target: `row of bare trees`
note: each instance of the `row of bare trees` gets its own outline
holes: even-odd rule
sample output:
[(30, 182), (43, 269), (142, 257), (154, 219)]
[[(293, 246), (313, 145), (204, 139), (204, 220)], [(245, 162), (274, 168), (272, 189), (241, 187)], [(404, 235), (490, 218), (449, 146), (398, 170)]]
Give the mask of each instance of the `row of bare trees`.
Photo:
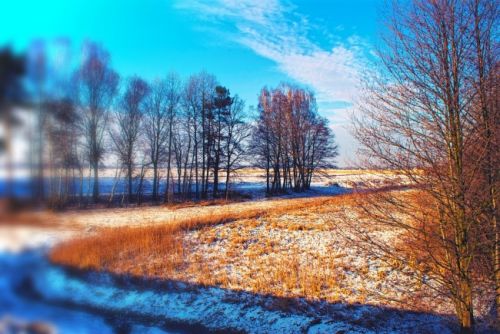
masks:
[[(2, 72), (17, 71), (2, 83), (2, 123), (7, 130), (13, 130), (12, 116), (21, 108), (29, 111), (28, 122), (22, 130), (30, 143), (29, 162), (32, 177), (31, 194), (38, 200), (64, 204), (76, 200), (82, 203), (91, 197), (94, 202), (102, 199), (99, 172), (115, 162), (116, 171), (109, 199), (113, 200), (122, 172), (125, 180), (122, 192), (122, 201), (140, 200), (144, 192), (145, 180), (151, 175), (153, 201), (172, 201), (174, 196), (184, 199), (200, 199), (230, 195), (232, 176), (241, 166), (250, 133), (250, 125), (244, 112), (244, 102), (237, 96), (231, 96), (229, 90), (219, 84), (214, 76), (204, 72), (191, 76), (184, 83), (175, 73), (149, 83), (137, 76), (121, 81), (117, 72), (112, 69), (108, 53), (97, 44), (86, 44), (81, 62), (77, 69), (60, 73), (51, 68), (42, 44), (37, 41), (35, 51), (30, 50), (26, 57), (18, 57), (7, 50), (5, 54), (6, 61), (2, 63)], [(7, 148), (11, 145), (10, 136), (5, 141)], [(13, 99), (14, 94), (22, 97)], [(24, 69), (29, 73), (24, 77)], [(7, 160), (12, 161), (10, 153)]]
[(392, 5), (387, 22), (390, 31), (384, 36), (385, 46), (379, 53), (381, 61), (380, 70), (367, 84), (366, 98), (361, 105), (362, 113), (356, 121), (356, 134), (361, 143), (369, 165), (397, 170), (409, 177), (418, 187), (420, 195), (414, 200), (402, 199), (392, 193), (380, 193), (363, 206), (374, 223), (404, 229), (410, 251), (396, 251), (372, 240), (371, 247), (390, 257), (408, 262), (416, 257), (422, 276), (432, 278), (425, 281), (431, 290), (453, 301), (462, 332), (469, 333), (474, 330), (474, 314), (477, 298), (490, 294), (492, 284), (495, 292), (496, 318), (500, 319), (500, 286), (498, 208), (499, 130), (500, 120), (499, 116), (498, 2), (485, 0), (414, 0), (409, 3)]
[[(200, 199), (230, 195), (232, 176), (241, 167), (251, 127), (244, 113), (244, 102), (237, 96), (231, 96), (229, 90), (219, 84), (214, 76), (205, 72), (193, 75), (184, 82), (174, 73), (149, 83), (137, 76), (122, 80), (111, 66), (109, 54), (101, 47), (93, 43), (86, 45), (81, 65), (65, 78), (59, 78), (64, 85), (50, 91), (43, 75), (39, 75), (37, 94), (26, 91), (27, 109), (34, 110), (35, 125), (28, 136), (31, 141), (32, 194), (39, 199), (63, 203), (76, 200), (81, 202), (91, 197), (94, 202), (102, 200), (99, 172), (116, 161), (116, 172), (108, 201), (113, 201), (119, 179), (123, 178), (122, 202), (140, 201), (145, 190), (145, 180), (151, 175), (152, 201), (172, 201), (174, 197), (182, 199)], [(36, 67), (37, 73), (44, 73), (47, 66), (43, 57), (37, 57)], [(55, 81), (53, 74), (50, 81)]]
[(232, 96), (227, 88), (220, 85), (214, 76), (205, 72), (193, 75), (184, 81), (173, 73), (149, 83), (136, 75), (121, 81), (119, 74), (112, 68), (109, 54), (99, 44), (87, 43), (79, 66), (58, 76), (50, 69), (43, 49), (38, 42), (36, 52), (30, 52), (32, 79), (31, 89), (27, 89), (27, 109), (32, 110), (33, 126), (28, 136), (31, 141), (32, 194), (40, 199), (63, 205), (69, 202), (103, 201), (102, 167), (113, 167), (115, 173), (111, 186), (107, 175), (107, 201), (111, 203), (120, 198), (114, 194), (121, 193), (121, 203), (142, 200), (148, 181), (151, 186), (151, 198), (153, 202), (228, 197), (232, 193), (231, 184), (236, 171), (244, 165), (255, 165), (254, 155), (265, 165), (267, 180), (267, 192), (271, 194), (289, 189), (300, 191), (309, 189), (313, 173), (330, 162), (336, 154), (333, 136), (325, 120), (318, 115), (315, 99), (311, 92), (298, 87), (284, 84), (271, 92), (263, 89), (259, 102), (260, 114), (254, 127), (244, 112), (244, 103), (237, 95)]
[(316, 102), (313, 93), (304, 89), (290, 85), (282, 85), (277, 88), (270, 90), (266, 88), (262, 89), (259, 98), (257, 123), (252, 138), (254, 152), (259, 158), (260, 167), (264, 168), (266, 173), (266, 189), (269, 194), (280, 192), (290, 189), (297, 191), (302, 191), (310, 188), (313, 173), (320, 168), (332, 166), (333, 159), (337, 154), (337, 147), (333, 140), (333, 135), (325, 120), (317, 112)]

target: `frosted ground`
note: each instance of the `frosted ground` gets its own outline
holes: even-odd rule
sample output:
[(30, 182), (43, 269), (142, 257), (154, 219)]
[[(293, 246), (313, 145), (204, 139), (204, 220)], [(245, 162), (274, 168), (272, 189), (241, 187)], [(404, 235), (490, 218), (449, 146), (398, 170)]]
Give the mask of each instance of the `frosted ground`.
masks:
[[(249, 176), (238, 185), (253, 193), (255, 200), (246, 202), (200, 207), (171, 208), (154, 207), (102, 210), (63, 214), (43, 213), (51, 223), (44, 226), (30, 225), (8, 226), (0, 225), (0, 319), (0, 326), (16, 321), (25, 323), (39, 321), (50, 324), (60, 333), (184, 333), (217, 330), (254, 333), (407, 333), (426, 331), (432, 333), (450, 333), (449, 318), (413, 312), (405, 312), (355, 303), (351, 304), (349, 298), (337, 303), (319, 301), (312, 303), (299, 299), (290, 306), (283, 307), (283, 299), (265, 295), (257, 295), (236, 289), (199, 286), (192, 282), (168, 282), (162, 285), (127, 282), (107, 274), (75, 275), (48, 263), (44, 256), (45, 252), (57, 243), (72, 237), (95, 233), (101, 227), (153, 224), (167, 224), (176, 220), (228, 210), (240, 211), (250, 207), (273, 209), (298, 196), (292, 195), (277, 199), (267, 199), (262, 196), (262, 178)], [(368, 182), (384, 185), (387, 181), (387, 175), (359, 175), (355, 173), (347, 173), (334, 177), (319, 178), (307, 196), (327, 196), (349, 192), (353, 186), (359, 187)], [(334, 241), (301, 231), (295, 231), (285, 235), (275, 230), (270, 237), (284, 241), (283, 246), (297, 246), (300, 252), (307, 253), (307, 249), (315, 245), (324, 248)], [(224, 241), (210, 245), (201, 243), (197, 251), (208, 256), (226, 251)], [(215, 232), (225, 229), (246, 228), (237, 224), (213, 227)], [(346, 253), (346, 260), (364, 267), (363, 259), (357, 259)], [(193, 243), (202, 237), (195, 230), (187, 236)], [(240, 271), (252, 265), (242, 262), (231, 265)], [(363, 283), (361, 278), (353, 275), (350, 288)], [(331, 252), (349, 248), (339, 242)], [(294, 218), (284, 216), (285, 221)]]

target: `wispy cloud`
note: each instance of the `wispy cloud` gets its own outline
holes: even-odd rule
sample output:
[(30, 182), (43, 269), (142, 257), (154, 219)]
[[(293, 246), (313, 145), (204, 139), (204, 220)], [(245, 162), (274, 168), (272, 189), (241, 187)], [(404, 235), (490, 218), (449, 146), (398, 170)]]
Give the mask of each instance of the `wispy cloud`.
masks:
[(342, 41), (338, 40), (328, 49), (310, 37), (314, 31), (322, 31), (322, 27), (318, 26), (307, 17), (296, 12), (296, 8), (292, 3), (276, 0), (259, 1), (247, 0), (181, 0), (175, 5), (180, 9), (191, 11), (209, 23), (229, 25), (234, 29), (234, 33), (227, 34), (227, 38), (254, 51), (258, 55), (274, 61), (279, 69), (293, 79), (299, 82), (310, 86), (316, 91), (320, 102), (329, 102), (336, 101), (351, 102), (356, 98), (359, 79), (364, 67), (364, 58), (365, 46), (362, 40), (355, 35)]
[(216, 28), (221, 36), (250, 49), (257, 54), (275, 62), (278, 69), (293, 79), (314, 89), (316, 93), (321, 113), (330, 120), (330, 125), (336, 135), (340, 148), (339, 164), (345, 166), (352, 166), (355, 161), (357, 145), (349, 130), (351, 106), (358, 97), (360, 79), (367, 67), (366, 55), (372, 51), (363, 39), (355, 35), (343, 39), (336, 35), (341, 29), (344, 37), (346, 32), (346, 28), (337, 26), (331, 31), (314, 20), (297, 12), (297, 8), (287, 0), (268, 0), (264, 1), (244, 0), (178, 0), (177, 7), (195, 14), (203, 20), (205, 27)]

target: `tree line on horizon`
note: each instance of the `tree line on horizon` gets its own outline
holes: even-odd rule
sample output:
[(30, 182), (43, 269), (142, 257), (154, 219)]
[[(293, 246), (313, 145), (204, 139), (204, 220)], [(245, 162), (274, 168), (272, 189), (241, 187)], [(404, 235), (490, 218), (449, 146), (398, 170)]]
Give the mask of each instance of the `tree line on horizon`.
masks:
[[(175, 72), (149, 82), (136, 75), (124, 79), (112, 68), (109, 53), (97, 43), (86, 43), (82, 58), (77, 68), (59, 76), (48, 68), (46, 51), (41, 43), (36, 44), (24, 57), (16, 55), (8, 48), (1, 51), (2, 71), (9, 74), (1, 84), (10, 90), (2, 90), (1, 120), (8, 129), (16, 129), (16, 106), (22, 106), (31, 111), (34, 121), (28, 137), (30, 141), (31, 191), (34, 199), (59, 205), (70, 203), (98, 202), (104, 200), (100, 190), (100, 169), (111, 161), (116, 163), (114, 182), (107, 201), (111, 203), (121, 188), (121, 203), (141, 202), (145, 196), (145, 184), (151, 175), (151, 200), (156, 203), (183, 200), (199, 200), (232, 196), (231, 183), (238, 170), (244, 166), (266, 166), (267, 195), (289, 191), (303, 191), (309, 189), (313, 173), (320, 167), (327, 166), (337, 154), (333, 135), (325, 119), (319, 116), (313, 93), (299, 86), (284, 83), (270, 92), (265, 88), (261, 93), (269, 96), (269, 101), (259, 97), (258, 117), (250, 117), (241, 98), (219, 83), (214, 75), (204, 72), (192, 75), (184, 81)], [(7, 134), (4, 147), (7, 155), (9, 174), (13, 167), (9, 163), (13, 148)], [(122, 178), (124, 182), (123, 188), (116, 185)]]

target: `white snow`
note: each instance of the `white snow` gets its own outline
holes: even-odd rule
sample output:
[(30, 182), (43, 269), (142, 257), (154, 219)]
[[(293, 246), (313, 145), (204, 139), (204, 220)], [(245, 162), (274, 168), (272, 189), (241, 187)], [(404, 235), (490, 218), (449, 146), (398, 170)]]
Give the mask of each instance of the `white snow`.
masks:
[[(70, 300), (78, 304), (89, 305), (119, 312), (125, 312), (203, 325), (211, 329), (225, 329), (238, 330), (250, 333), (335, 333), (342, 329), (350, 333), (393, 333), (391, 328), (384, 329), (373, 324), (374, 328), (367, 328), (362, 320), (358, 324), (344, 320), (335, 320), (335, 314), (324, 314), (309, 312), (295, 313), (266, 307), (266, 297), (258, 297), (217, 288), (203, 288), (181, 287), (158, 290), (122, 288), (112, 285), (98, 283), (106, 280), (94, 280), (90, 281), (68, 275), (60, 268), (49, 268), (33, 277), (35, 285), (46, 298), (58, 300)], [(397, 320), (396, 325), (400, 324), (402, 328), (400, 333), (411, 332), (417, 324), (421, 330), (429, 329), (431, 333), (438, 329), (441, 334), (452, 332), (436, 317), (425, 317), (420, 319), (418, 315), (409, 314)], [(338, 314), (345, 316), (348, 312), (351, 319), (369, 316), (364, 307), (358, 307), (337, 305)]]
[[(38, 271), (36, 268), (46, 261), (42, 257), (40, 252), (30, 252), (13, 254), (0, 253), (0, 317), (5, 322), (12, 321), (20, 323), (37, 322), (42, 322), (54, 327), (57, 333), (62, 334), (93, 334), (97, 333), (108, 334), (114, 333), (112, 329), (103, 319), (84, 312), (70, 310), (60, 307), (50, 305), (20, 296), (17, 290), (22, 279), (28, 275)], [(0, 333), (3, 333), (0, 328)]]
[(75, 232), (58, 228), (51, 228), (21, 225), (0, 225), (0, 253), (4, 252), (9, 253), (18, 253), (28, 249), (45, 248), (53, 246), (56, 243), (74, 236)]
[[(77, 235), (94, 232), (96, 228), (168, 223), (177, 220), (228, 210), (242, 210), (252, 207), (273, 209), (284, 199), (266, 199), (261, 196), (263, 183), (261, 179), (245, 181), (241, 186), (256, 196), (259, 200), (233, 204), (173, 209), (164, 207), (100, 210), (89, 212), (66, 213), (58, 215), (59, 225), (54, 227), (43, 227), (19, 225), (0, 225), (0, 317), (7, 315), (20, 321), (44, 321), (56, 327), (59, 333), (113, 333), (114, 329), (101, 316), (82, 311), (75, 311), (53, 306), (52, 302), (71, 302), (83, 308), (89, 307), (119, 314), (132, 314), (204, 326), (213, 330), (227, 329), (238, 330), (250, 333), (394, 333), (411, 333), (417, 329), (431, 333), (452, 333), (441, 317), (409, 313), (398, 314), (380, 308), (349, 304), (349, 297), (344, 300), (345, 304), (334, 304), (323, 301), (312, 306), (304, 301), (299, 309), (283, 309), (275, 306), (277, 298), (215, 287), (192, 287), (187, 284), (159, 290), (135, 287), (123, 287), (116, 285), (110, 276), (96, 274), (92, 280), (70, 275), (60, 268), (49, 266), (43, 255), (45, 250), (57, 243)], [(298, 250), (304, 254), (305, 261), (312, 252), (324, 254), (331, 252), (344, 253), (344, 260), (359, 268), (368, 264), (369, 271), (381, 268), (381, 264), (371, 263), (366, 259), (361, 259), (331, 231), (284, 231), (277, 229), (260, 227), (263, 231), (253, 231), (255, 240), (259, 238), (259, 233), (267, 233), (291, 254)], [(309, 193), (289, 195), (284, 198), (330, 195), (350, 191), (342, 186), (359, 186), (361, 182), (357, 173), (336, 176), (334, 181), (341, 186), (330, 185), (333, 181), (329, 178), (320, 179)], [(36, 290), (48, 301), (36, 301), (20, 296), (17, 290), (25, 277), (30, 277)], [(152, 334), (173, 333), (161, 326), (140, 324), (133, 324), (131, 334)], [(223, 250), (226, 240), (212, 245), (199, 245), (199, 251), (209, 256), (211, 252)], [(367, 285), (362, 276), (346, 271), (349, 281), (348, 288)], [(225, 269), (241, 276), (241, 269), (234, 262)], [(372, 184), (383, 184), (388, 175), (371, 177)], [(223, 233), (224, 226), (216, 226), (217, 233)], [(288, 221), (298, 218), (283, 216), (283, 220)], [(187, 237), (196, 237), (196, 230)], [(279, 254), (264, 254), (269, 258)], [(30, 252), (24, 252), (29, 249), (36, 249)]]

